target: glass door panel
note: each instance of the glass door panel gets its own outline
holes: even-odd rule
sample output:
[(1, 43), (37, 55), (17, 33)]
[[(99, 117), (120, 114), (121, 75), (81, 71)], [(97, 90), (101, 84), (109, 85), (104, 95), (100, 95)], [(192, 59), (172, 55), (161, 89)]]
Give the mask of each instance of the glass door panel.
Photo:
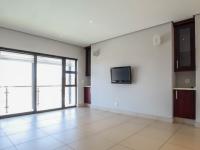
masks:
[(71, 74), (73, 73), (69, 74), (71, 73), (66, 73), (66, 85), (75, 85), (76, 75), (77, 74)]
[(62, 104), (62, 61), (61, 59), (45, 57), (37, 57), (37, 110), (46, 110), (58, 108), (61, 108)]
[(76, 60), (66, 59), (66, 63), (65, 70), (68, 71), (75, 72), (76, 70)]
[(12, 88), (8, 88), (8, 93), (9, 97), (8, 102), (8, 113), (16, 114), (17, 113), (33, 111), (32, 102), (32, 87), (10, 87)]
[(76, 60), (74, 60), (66, 59), (65, 74), (65, 107), (69, 107), (76, 106), (76, 102), (77, 96), (76, 97), (77, 90), (76, 79), (77, 75), (76, 64)]
[(33, 62), (34, 58), (32, 55), (28, 55), (9, 52), (0, 51), (0, 71), (1, 69), (0, 78), (0, 115), (5, 115), (21, 113), (33, 111), (33, 95), (32, 93), (33, 89), (32, 84), (32, 80)]
[(3, 89), (5, 88), (1, 87), (0, 87), (0, 116), (4, 114), (5, 112), (6, 114), (6, 108), (5, 110), (6, 103), (5, 99), (4, 96), (5, 98), (4, 91)]
[(190, 43), (191, 35), (190, 37), (191, 33), (191, 29), (189, 28), (183, 28), (185, 29), (180, 29), (179, 32), (179, 36), (180, 52), (180, 67), (187, 67), (191, 65), (191, 59), (190, 55), (191, 51), (191, 41)]
[(68, 107), (72, 106), (76, 106), (76, 87), (65, 87), (65, 106)]

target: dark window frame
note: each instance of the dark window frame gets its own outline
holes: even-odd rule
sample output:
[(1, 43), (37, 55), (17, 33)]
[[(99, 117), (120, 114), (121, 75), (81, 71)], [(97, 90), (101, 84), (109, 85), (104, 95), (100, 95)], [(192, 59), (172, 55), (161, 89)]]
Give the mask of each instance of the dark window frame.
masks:
[[(65, 59), (65, 64), (64, 72), (65, 80), (64, 85), (65, 89), (67, 87), (75, 87), (75, 105), (77, 105), (77, 71), (78, 73), (77, 68), (77, 60), (73, 60), (75, 61), (75, 71), (67, 71), (65, 70), (66, 68), (66, 60), (68, 59)], [(67, 85), (66, 82), (66, 74), (70, 74), (68, 75), (73, 74), (75, 74), (75, 84), (73, 84)], [(74, 107), (72, 106), (65, 106), (65, 105), (64, 103), (64, 107), (69, 108), (70, 107)]]
[[(33, 114), (47, 112), (51, 111), (60, 110), (68, 108), (76, 107), (77, 106), (77, 63), (78, 59), (74, 58), (60, 56), (48, 54), (35, 52), (22, 50), (10, 48), (2, 47), (0, 47), (0, 51), (10, 52), (15, 53), (22, 54), (31, 55), (34, 57), (33, 70), (32, 79), (33, 77), (33, 111), (20, 113), (5, 115), (0, 116), (0, 118), (6, 118), (18, 116)], [(62, 96), (62, 104), (61, 108), (51, 109), (39, 111), (37, 111), (36, 100), (37, 102), (37, 95), (36, 91), (37, 85), (37, 58), (38, 56), (42, 56), (52, 58), (57, 58), (62, 60)], [(65, 87), (67, 87), (65, 84), (65, 72), (66, 74), (65, 67), (65, 62), (67, 59), (70, 60), (74, 60), (75, 62), (75, 71), (72, 72), (72, 71), (69, 73), (74, 73), (76, 74), (75, 79), (75, 85), (71, 85), (76, 88), (75, 89), (76, 93), (75, 94), (76, 101), (76, 105), (74, 106), (65, 107)]]

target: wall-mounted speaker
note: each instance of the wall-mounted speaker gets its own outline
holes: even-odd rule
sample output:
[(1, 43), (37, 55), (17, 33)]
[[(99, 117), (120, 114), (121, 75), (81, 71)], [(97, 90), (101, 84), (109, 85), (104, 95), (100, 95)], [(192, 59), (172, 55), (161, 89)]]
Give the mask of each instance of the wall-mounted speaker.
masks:
[(93, 56), (98, 57), (100, 54), (100, 49), (96, 49), (98, 50), (95, 50), (92, 52)]
[(161, 39), (160, 35), (154, 35), (153, 38), (153, 45), (155, 46), (159, 46), (161, 43)]

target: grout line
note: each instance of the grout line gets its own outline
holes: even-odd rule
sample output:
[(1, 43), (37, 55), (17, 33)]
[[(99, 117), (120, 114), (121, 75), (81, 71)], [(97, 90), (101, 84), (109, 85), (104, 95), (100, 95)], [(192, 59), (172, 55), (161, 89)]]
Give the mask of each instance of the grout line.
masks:
[[(13, 148), (17, 149), (16, 145), (15, 145), (8, 135), (6, 135), (8, 139), (13, 146), (11, 147), (15, 147)], [(8, 148), (9, 148), (9, 147), (8, 146)]]
[[(102, 129), (94, 133), (91, 133), (91, 135), (86, 135), (86, 136), (79, 139), (73, 141), (67, 144), (65, 145), (68, 145), (71, 149), (72, 147), (70, 145), (71, 143), (80, 141), (81, 140), (84, 138), (88, 139), (89, 138), (93, 136), (97, 136), (99, 134), (103, 131), (105, 130), (106, 131), (111, 128), (116, 127), (117, 127), (123, 124), (124, 122), (122, 122), (116, 125), (113, 125), (104, 129)], [(103, 119), (100, 120), (106, 120), (113, 117), (111, 114), (110, 116)], [(129, 121), (127, 118), (125, 122), (127, 122)], [(96, 121), (91, 124), (96, 123), (97, 123), (97, 121)]]
[[(154, 122), (156, 121), (153, 121), (153, 122), (146, 125), (144, 127), (133, 133), (119, 142), (118, 142), (114, 145), (108, 148), (107, 150), (111, 149), (112, 148), (117, 145), (130, 149), (130, 147), (119, 144), (131, 137), (138, 134), (138, 133), (148, 127)], [(131, 149), (132, 149), (132, 148), (131, 147)]]
[(163, 148), (170, 140), (177, 132), (178, 134), (178, 130), (179, 131), (184, 127), (182, 126), (174, 132), (164, 143), (160, 146), (158, 150), (162, 150), (160, 149)]
[[(125, 123), (123, 122), (119, 123), (118, 125), (114, 125), (110, 127), (103, 129), (91, 135), (89, 135), (83, 138), (90, 138), (91, 136), (95, 136), (99, 135), (102, 131), (107, 131), (112, 128), (114, 127), (118, 127), (122, 125), (123, 124)], [(68, 143), (70, 144), (67, 144), (70, 148), (71, 146), (70, 145), (71, 143), (80, 141), (81, 140), (82, 140), (82, 138), (77, 140), (73, 140), (75, 141)], [(109, 147), (111, 148), (114, 146)], [(128, 121), (129, 120), (125, 121), (128, 122)]]
[[(88, 135), (84, 138), (88, 138), (87, 139), (93, 136), (97, 136), (98, 135), (103, 131), (105, 130), (106, 131), (110, 129), (110, 128), (117, 127), (124, 123), (125, 122), (123, 122), (119, 123), (119, 124), (108, 127), (107, 127), (104, 129), (102, 129), (96, 132), (91, 134), (92, 135)], [(83, 137), (79, 139), (74, 141), (70, 142), (68, 145), (74, 142), (82, 140)], [(111, 118), (110, 116), (109, 118)], [(126, 122), (128, 122), (127, 120)], [(107, 117), (107, 119), (108, 119), (108, 118)]]
[[(65, 143), (60, 141), (52, 136), (52, 134), (49, 134), (50, 133), (44, 131), (40, 128), (37, 127), (37, 130), (40, 130), (46, 134), (47, 134), (46, 136), (32, 139), (22, 143), (16, 144), (13, 143), (9, 136), (11, 135), (7, 135), (5, 132), (5, 135), (9, 140), (13, 146), (14, 147), (17, 149), (17, 145), (19, 145), (30, 142), (36, 140), (42, 139), (43, 138), (50, 137), (57, 141), (59, 141), (61, 143), (66, 145), (71, 148), (72, 150), (71, 146), (67, 145), (69, 144), (65, 144)], [(110, 118), (113, 116), (108, 116), (110, 117), (106, 117), (98, 120), (94, 122), (88, 123), (89, 124), (95, 123), (99, 121), (105, 120)], [(18, 132), (14, 134), (10, 134), (13, 135), (25, 132), (26, 131), (21, 131), (23, 132)], [(72, 129), (74, 129), (79, 127), (75, 127)], [(53, 124), (51, 125), (56, 125), (54, 124)], [(87, 125), (85, 124), (84, 124), (82, 125)], [(44, 127), (43, 127), (41, 128), (46, 128)], [(60, 123), (56, 124), (57, 125)], [(51, 126), (50, 124), (49, 126)], [(47, 125), (46, 127), (48, 127)], [(67, 128), (66, 130), (68, 130)]]
[(74, 148), (67, 144), (67, 145), (70, 149), (75, 150)]
[[(113, 116), (108, 116), (110, 117), (104, 117), (106, 118), (99, 119), (93, 122), (88, 122), (81, 124), (81, 126), (76, 125), (75, 127), (67, 129), (66, 127), (65, 131), (73, 129), (78, 129), (82, 126), (83, 127), (84, 126), (93, 124), (101, 121), (106, 120), (112, 117)], [(54, 133), (52, 134), (57, 134), (61, 132), (56, 132), (58, 133)], [(68, 121), (72, 121), (74, 120), (70, 120)], [(47, 131), (46, 133), (48, 134)], [(82, 118), (82, 117), (81, 116), (81, 118)], [(44, 132), (45, 132), (45, 131), (44, 130)], [(50, 133), (50, 135), (51, 135), (51, 134)]]
[[(39, 140), (43, 138), (50, 137), (59, 142), (65, 145), (71, 149), (73, 150), (75, 149), (70, 146), (70, 143), (66, 144), (57, 138), (53, 137), (54, 134), (60, 134), (64, 131), (75, 129), (79, 129), (82, 127), (89, 125), (97, 124), (103, 121), (109, 121), (110, 117), (111, 119), (117, 117), (116, 115), (111, 115), (115, 113), (110, 112), (112, 113), (111, 114), (103, 116), (102, 118), (96, 120), (94, 115), (94, 122), (92, 118), (91, 120), (78, 124), (79, 123), (75, 123), (75, 126), (71, 128), (62, 128), (64, 129), (60, 131), (62, 132), (57, 132), (52, 134), (45, 131), (42, 129), (51, 126), (58, 125), (66, 122), (61, 122), (64, 121), (68, 122), (72, 122), (72, 123), (76, 121), (76, 119), (81, 120), (89, 114), (94, 113), (97, 117), (100, 116), (101, 118), (101, 112), (109, 113), (111, 113), (107, 111), (91, 112), (83, 111), (87, 114), (84, 114), (80, 115), (80, 118), (75, 117), (75, 118), (68, 120), (70, 118), (65, 117), (61, 117), (61, 120), (63, 121), (54, 124), (55, 123), (46, 126), (40, 127), (36, 127), (36, 130), (39, 130), (45, 133), (47, 135), (37, 138), (35, 138), (31, 140), (18, 144), (14, 144), (10, 138), (11, 135), (15, 135), (13, 134), (8, 135), (4, 130), (2, 130), (5, 135), (5, 137), (7, 137), (13, 146), (14, 147), (17, 149), (17, 145), (23, 144), (29, 142), (36, 140)], [(126, 116), (128, 115), (122, 115), (122, 121), (109, 125), (107, 128), (107, 124), (105, 128), (98, 130), (100, 131), (88, 133), (88, 135), (84, 136), (77, 140), (75, 140), (71, 143), (84, 139), (82, 138), (90, 138), (91, 136), (95, 136), (99, 134), (101, 134), (102, 131), (109, 131), (109, 129), (115, 128), (120, 126), (126, 123), (130, 121), (128, 120), (135, 117), (131, 117), (126, 118), (123, 120), (123, 116), (127, 117)], [(136, 135), (146, 128), (150, 127), (153, 123), (156, 123), (156, 120), (152, 119), (146, 119), (151, 121), (149, 122), (145, 123), (144, 127), (143, 127), (140, 129), (119, 141), (114, 145), (113, 145), (106, 149), (108, 150), (118, 145), (130, 149), (130, 147), (120, 144), (124, 141), (131, 137)], [(174, 135), (184, 127), (185, 126), (180, 126), (180, 128), (179, 128), (174, 132), (172, 134), (159, 148), (159, 150), (165, 146)], [(71, 114), (74, 114), (75, 116), (79, 113), (82, 113), (80, 112), (75, 112)], [(21, 132), (14, 133), (17, 134), (22, 133), (28, 131), (23, 131)], [(42, 120), (39, 120), (43, 122), (46, 120), (46, 119)], [(135, 118), (139, 118), (140, 119), (142, 117), (137, 117)], [(31, 125), (29, 122), (27, 123)], [(90, 131), (88, 128), (88, 132)], [(24, 119), (26, 118), (21, 118)], [(30, 131), (32, 130), (27, 130)]]
[[(47, 136), (36, 138), (30, 140), (17, 144), (15, 144), (13, 143), (16, 148), (17, 148), (18, 145), (20, 145), (31, 142), (37, 140), (39, 140), (45, 138), (50, 137), (48, 134)], [(10, 140), (12, 141), (11, 138)]]
[[(166, 143), (167, 145), (167, 141), (168, 143), (170, 139), (182, 129), (185, 128), (183, 127), (188, 125), (183, 124), (180, 129), (179, 129), (171, 136), (169, 138), (163, 145), (162, 144), (160, 148), (162, 148)], [(188, 149), (189, 150), (193, 150), (193, 149), (189, 147), (190, 148), (177, 144), (171, 144), (177, 146)], [(159, 148), (158, 150), (160, 150)]]
[[(98, 132), (103, 132), (101, 131), (105, 129), (103, 129), (99, 131), (94, 133), (95, 134), (87, 135), (86, 136), (79, 139), (73, 141), (67, 144), (66, 144), (62, 141), (54, 137), (51, 138), (53, 138), (57, 140), (58, 140), (58, 141), (63, 143), (71, 149), (73, 150), (75, 149), (71, 147), (70, 144), (71, 143), (82, 140), (84, 138), (88, 138), (92, 136), (96, 136), (96, 135), (100, 133)], [(113, 117), (112, 115), (108, 116), (107, 116), (101, 119), (96, 120), (96, 121), (84, 124), (81, 125), (84, 125), (93, 124), (99, 122), (103, 120), (106, 120)], [(109, 127), (104, 130), (106, 130), (111, 128), (114, 126), (110, 127)], [(80, 126), (76, 127), (73, 129), (78, 129), (79, 127)], [(120, 125), (123, 123), (118, 124)], [(126, 123), (128, 121), (127, 119)]]
[[(47, 132), (42, 130), (44, 129), (43, 128), (49, 127), (52, 126), (61, 124), (59, 123), (53, 123), (53, 124), (45, 126), (40, 126), (42, 127), (36, 126), (37, 131), (38, 130), (40, 130), (44, 132), (49, 135), (51, 135)], [(31, 129), (29, 130), (23, 131), (15, 132), (17, 133), (8, 134), (8, 136), (17, 134), (29, 131), (31, 131)], [(78, 128), (78, 126), (74, 126), (76, 127), (70, 128), (71, 129)], [(107, 118), (103, 118), (103, 119), (96, 120), (99, 121), (106, 119)], [(90, 123), (88, 123), (84, 124), (86, 123), (82, 124), (85, 125)], [(47, 120), (45, 119), (46, 120), (41, 120), (43, 121)], [(73, 121), (71, 120), (69, 120), (69, 121)], [(66, 130), (68, 130), (67, 127)], [(6, 133), (5, 131), (4, 133)], [(92, 123), (93, 123), (93, 122), (92, 121)], [(31, 125), (31, 124), (30, 123), (30, 125)], [(55, 132), (55, 134), (56, 134), (56, 133)], [(68, 121), (68, 120), (67, 120), (67, 121)]]

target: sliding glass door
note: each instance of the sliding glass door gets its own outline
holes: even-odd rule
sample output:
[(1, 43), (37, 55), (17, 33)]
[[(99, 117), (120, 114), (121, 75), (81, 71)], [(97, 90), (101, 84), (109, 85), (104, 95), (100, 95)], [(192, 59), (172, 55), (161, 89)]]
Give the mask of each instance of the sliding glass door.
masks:
[(0, 116), (19, 115), (17, 114), (26, 113), (24, 114), (41, 111), (46, 111), (50, 110), (76, 106), (77, 102), (77, 60), (73, 59), (69, 59), (62, 57), (51, 56), (47, 55), (15, 50), (13, 51), (9, 49), (8, 50), (0, 49)]
[(37, 59), (37, 104), (37, 109), (38, 111), (45, 110), (60, 108), (61, 108), (62, 104), (62, 59), (52, 58), (46, 57), (42, 57), (38, 56)]
[(0, 104), (0, 116), (5, 115), (29, 112), (33, 111), (33, 93), (32, 95), (33, 88), (32, 84), (33, 64), (34, 57), (30, 55), (0, 51)]

